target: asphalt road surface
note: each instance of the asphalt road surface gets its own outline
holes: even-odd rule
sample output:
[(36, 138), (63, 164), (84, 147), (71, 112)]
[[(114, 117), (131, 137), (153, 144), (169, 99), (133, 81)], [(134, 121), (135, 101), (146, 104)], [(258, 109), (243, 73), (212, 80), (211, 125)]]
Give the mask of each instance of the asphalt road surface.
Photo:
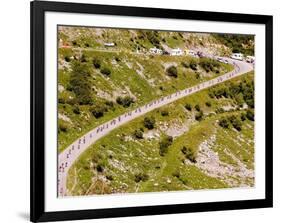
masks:
[(254, 69), (252, 65), (243, 61), (239, 61), (226, 58), (229, 62), (233, 64), (235, 69), (230, 72), (210, 80), (182, 90), (176, 92), (168, 96), (164, 96), (136, 109), (125, 113), (91, 130), (68, 146), (64, 151), (59, 154), (58, 161), (58, 196), (61, 197), (70, 195), (67, 189), (66, 185), (68, 172), (70, 168), (73, 164), (84, 151), (94, 143), (101, 138), (106, 135), (113, 130), (128, 122), (145, 114), (155, 109), (163, 106), (182, 98), (202, 90), (221, 83), (248, 72)]

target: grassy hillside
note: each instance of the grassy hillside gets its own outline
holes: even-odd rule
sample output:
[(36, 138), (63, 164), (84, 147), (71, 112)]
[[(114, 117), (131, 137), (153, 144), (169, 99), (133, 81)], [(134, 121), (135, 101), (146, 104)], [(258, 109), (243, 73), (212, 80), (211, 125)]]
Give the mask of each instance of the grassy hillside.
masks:
[(127, 124), (111, 132), (89, 148), (70, 169), (67, 184), (68, 189), (72, 195), (81, 195), (115, 193), (133, 192), (165, 191), (241, 187), (254, 185), (254, 117), (253, 111), (254, 103), (253, 99), (254, 91), (254, 73), (249, 73), (227, 82), (223, 85), (210, 88), (162, 107), (134, 120)]
[[(58, 67), (58, 141), (59, 151), (63, 150), (77, 138), (96, 126), (125, 112), (160, 97), (215, 77), (233, 69), (230, 65), (204, 58), (200, 59), (187, 56), (183, 56), (173, 57), (165, 55), (154, 55), (139, 54), (135, 53), (135, 45), (137, 41), (146, 49), (158, 43), (157, 39), (161, 40), (160, 45), (166, 41), (168, 47), (180, 46), (188, 44), (196, 45), (205, 38), (208, 43), (213, 39), (211, 36), (198, 34), (199, 36), (183, 33), (161, 32), (150, 34), (146, 31), (109, 30), (101, 29), (91, 29), (67, 27), (62, 27), (59, 32)], [(104, 49), (103, 43), (112, 41), (116, 39), (116, 49)], [(102, 36), (103, 42), (100, 41)]]

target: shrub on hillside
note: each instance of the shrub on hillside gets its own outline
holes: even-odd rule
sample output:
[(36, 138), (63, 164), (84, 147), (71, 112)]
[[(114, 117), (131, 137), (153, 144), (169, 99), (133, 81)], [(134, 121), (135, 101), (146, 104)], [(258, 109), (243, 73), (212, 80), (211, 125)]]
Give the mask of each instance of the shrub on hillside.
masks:
[(211, 72), (209, 71), (215, 72), (219, 69), (220, 65), (217, 61), (209, 58), (201, 58), (199, 64), (206, 72)]
[(200, 106), (201, 105), (197, 104), (196, 103), (195, 108), (198, 112), (199, 111), (201, 110)]
[(183, 146), (181, 150), (182, 152), (188, 160), (194, 163), (196, 162), (196, 154), (190, 147), (184, 146)]
[(129, 96), (122, 97), (118, 96), (120, 97), (117, 97), (116, 102), (120, 105), (121, 105), (126, 108), (130, 106), (133, 102), (134, 104), (134, 100), (133, 98)]
[(70, 127), (68, 123), (62, 120), (59, 120), (58, 124), (59, 128), (58, 127), (59, 132), (67, 132), (68, 131)]
[(233, 126), (236, 130), (241, 131), (242, 129), (242, 123), (240, 119), (241, 118), (235, 117), (236, 118), (231, 121), (231, 122)]
[(229, 128), (229, 122), (227, 118), (224, 117), (219, 120), (219, 125), (224, 128)]
[(68, 87), (68, 89), (71, 89), (75, 94), (76, 98), (76, 102), (80, 104), (81, 105), (91, 105), (93, 101), (92, 96), (91, 80), (90, 69), (88, 65), (84, 63), (81, 63), (77, 61), (76, 61), (72, 63), (72, 70), (70, 75), (70, 79)]
[(97, 69), (99, 69), (101, 66), (101, 62), (98, 58), (94, 58), (93, 61), (93, 66)]
[(189, 66), (192, 70), (196, 71), (194, 70), (197, 70), (197, 64), (196, 60), (192, 59), (193, 60), (190, 60)]
[(162, 110), (161, 113), (162, 116), (168, 116), (169, 114), (170, 113), (166, 110)]
[(191, 104), (187, 103), (187, 105), (186, 103), (184, 107), (189, 111), (193, 110), (192, 109), (192, 108)]
[(74, 106), (73, 111), (73, 113), (78, 114), (80, 114), (80, 110), (78, 106)]
[(204, 104), (206, 104), (206, 106), (211, 107), (212, 105), (210, 101), (208, 101)]
[(141, 181), (145, 182), (146, 181), (150, 178), (149, 177), (147, 174), (143, 173), (138, 173), (136, 174), (135, 175), (135, 179), (134, 179), (136, 183), (139, 183)]
[(198, 111), (200, 112), (196, 113), (195, 118), (197, 121), (201, 121), (203, 118), (203, 112), (202, 111)]
[(167, 153), (168, 149), (169, 146), (172, 145), (173, 139), (173, 137), (169, 136), (164, 136), (162, 140), (159, 143), (159, 152), (161, 156), (163, 156)]
[(134, 131), (133, 136), (137, 139), (143, 139), (143, 131), (140, 130), (142, 129), (138, 129)]
[(102, 74), (106, 76), (110, 76), (111, 72), (111, 70), (109, 68), (105, 67), (100, 70)]
[(154, 128), (155, 124), (155, 119), (152, 115), (151, 117), (145, 117), (144, 120), (144, 126), (148, 129), (150, 130)]
[(108, 110), (106, 106), (102, 104), (97, 104), (93, 105), (90, 109), (90, 111), (95, 118), (99, 118), (103, 116), (105, 112), (109, 111)]
[(169, 66), (171, 67), (167, 68), (166, 73), (167, 75), (173, 77), (177, 78), (178, 74), (177, 69), (175, 66)]
[(255, 119), (254, 115), (254, 111), (250, 109), (248, 109), (246, 113), (247, 120), (248, 119), (252, 121), (256, 120)]

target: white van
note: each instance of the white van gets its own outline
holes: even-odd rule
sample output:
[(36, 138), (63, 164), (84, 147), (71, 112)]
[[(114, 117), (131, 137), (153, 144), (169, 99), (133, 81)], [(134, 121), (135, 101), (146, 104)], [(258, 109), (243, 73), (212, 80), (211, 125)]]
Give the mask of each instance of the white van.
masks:
[(255, 61), (255, 57), (253, 56), (247, 56), (246, 58), (246, 62), (250, 63), (254, 63)]
[(231, 56), (231, 58), (237, 60), (241, 60), (242, 62), (243, 58), (243, 54), (241, 53), (233, 53)]

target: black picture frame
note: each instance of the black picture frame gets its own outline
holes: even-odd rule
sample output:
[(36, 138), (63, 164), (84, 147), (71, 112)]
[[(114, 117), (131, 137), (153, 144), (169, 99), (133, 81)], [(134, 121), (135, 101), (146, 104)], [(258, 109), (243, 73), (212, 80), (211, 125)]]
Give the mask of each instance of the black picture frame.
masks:
[[(273, 88), (273, 82), (272, 78), (273, 74), (273, 17), (266, 15), (238, 14), (230, 13), (178, 10), (170, 9), (147, 8), (86, 4), (55, 2), (35, 1), (31, 3), (31, 58), (30, 62), (31, 72), (31, 124), (31, 153), (30, 174), (31, 178), (30, 201), (30, 221), (37, 222), (67, 220), (133, 216), (195, 212), (243, 209), (273, 207)], [(101, 209), (68, 211), (48, 212), (45, 211), (45, 178), (44, 174), (45, 168), (44, 141), (45, 126), (44, 121), (45, 94), (44, 67), (44, 44), (45, 40), (44, 31), (44, 16), (47, 11), (56, 12), (64, 12), (96, 14), (132, 16), (167, 18), (233, 22), (259, 24), (264, 24), (266, 28), (265, 36), (266, 38), (266, 57), (265, 66), (266, 81), (265, 85), (266, 91), (266, 103), (265, 108), (266, 116), (265, 169), (266, 174), (265, 181), (265, 199), (218, 202), (187, 204), (177, 204), (121, 208)]]

